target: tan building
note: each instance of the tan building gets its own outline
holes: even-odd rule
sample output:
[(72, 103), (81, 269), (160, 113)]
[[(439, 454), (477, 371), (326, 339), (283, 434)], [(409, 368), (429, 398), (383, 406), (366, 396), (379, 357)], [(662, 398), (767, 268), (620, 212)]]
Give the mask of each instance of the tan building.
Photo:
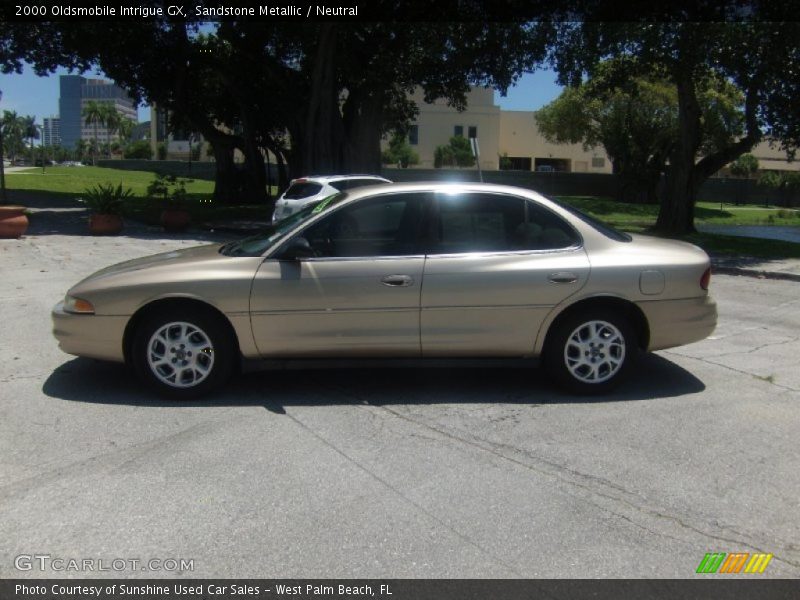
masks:
[(780, 149), (780, 144), (775, 144), (771, 146), (769, 142), (760, 142), (750, 153), (759, 161), (759, 170), (794, 171), (800, 171), (800, 164), (797, 160), (790, 162), (787, 159), (786, 152)]
[(502, 167), (517, 170), (528, 170), (611, 173), (611, 164), (602, 148), (585, 151), (581, 145), (559, 145), (546, 142), (536, 127), (533, 111), (503, 111), (494, 102), (494, 90), (490, 88), (474, 88), (467, 96), (467, 110), (460, 112), (448, 106), (445, 100), (438, 100), (432, 104), (425, 103), (420, 89), (412, 96), (419, 109), (419, 114), (409, 133), (409, 142), (420, 157), (419, 168), (432, 168), (434, 164), (434, 153), (437, 146), (446, 145), (453, 136), (460, 135), (470, 138), (476, 137), (479, 143), (481, 169), (496, 170)]
[[(602, 146), (585, 150), (581, 144), (553, 144), (546, 141), (539, 131), (534, 119), (535, 111), (506, 111), (494, 104), (494, 90), (490, 88), (475, 88), (467, 95), (467, 110), (460, 113), (440, 99), (430, 105), (424, 102), (421, 89), (412, 96), (419, 109), (419, 114), (409, 133), (409, 142), (420, 157), (419, 168), (433, 168), (435, 147), (447, 144), (454, 135), (478, 138), (481, 153), (480, 160), (481, 168), (485, 170), (506, 169), (528, 171), (550, 171), (612, 174), (612, 164)], [(800, 161), (788, 162), (785, 152), (762, 141), (751, 153), (758, 159), (760, 170), (800, 170)]]

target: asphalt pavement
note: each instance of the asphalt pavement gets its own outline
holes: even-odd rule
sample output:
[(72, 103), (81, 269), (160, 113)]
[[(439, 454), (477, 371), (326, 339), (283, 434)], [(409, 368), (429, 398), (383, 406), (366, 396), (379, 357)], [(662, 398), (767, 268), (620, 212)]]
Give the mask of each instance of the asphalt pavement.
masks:
[[(648, 356), (625, 387), (607, 398), (578, 398), (556, 392), (538, 371), (523, 369), (408, 369), (281, 371), (245, 375), (209, 401), (165, 402), (150, 396), (123, 367), (61, 354), (50, 332), (49, 310), (72, 284), (100, 267), (128, 258), (218, 239), (217, 233), (166, 237), (153, 229), (130, 227), (119, 238), (84, 237), (75, 213), (75, 228), (49, 227), (46, 215), (22, 240), (0, 240), (0, 315), (0, 577), (107, 576), (144, 577), (691, 577), (706, 552), (761, 552), (775, 554), (763, 577), (800, 576), (800, 371), (800, 288), (796, 282), (721, 275), (713, 276), (711, 289), (719, 304), (721, 323), (711, 339)], [(127, 566), (121, 571), (70, 572), (15, 568), (15, 557), (34, 555), (65, 559), (190, 560), (193, 569), (148, 571)]]

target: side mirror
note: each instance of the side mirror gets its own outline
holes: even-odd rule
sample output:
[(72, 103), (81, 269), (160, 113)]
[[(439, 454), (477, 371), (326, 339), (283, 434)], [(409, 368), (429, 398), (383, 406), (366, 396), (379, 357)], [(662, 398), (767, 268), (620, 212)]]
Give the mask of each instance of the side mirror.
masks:
[(281, 260), (300, 260), (304, 258), (310, 258), (316, 256), (307, 239), (303, 237), (295, 237), (283, 249), (278, 258)]

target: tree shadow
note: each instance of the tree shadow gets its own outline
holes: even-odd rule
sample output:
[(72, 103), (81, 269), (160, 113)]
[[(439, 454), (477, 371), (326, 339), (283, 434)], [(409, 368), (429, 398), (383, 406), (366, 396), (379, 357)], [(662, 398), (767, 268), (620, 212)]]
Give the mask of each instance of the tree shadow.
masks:
[(498, 367), (482, 368), (372, 368), (275, 370), (238, 375), (223, 389), (207, 398), (188, 401), (177, 401), (160, 398), (140, 384), (128, 368), (120, 364), (77, 358), (62, 364), (46, 379), (42, 389), (47, 396), (69, 401), (103, 404), (161, 407), (260, 406), (281, 415), (288, 406), (317, 406), (341, 404), (402, 405), (467, 404), (501, 403), (506, 404), (560, 404), (655, 400), (702, 392), (706, 387), (696, 376), (659, 355), (646, 355), (630, 379), (619, 390), (604, 396), (573, 396), (554, 389), (540, 369)]

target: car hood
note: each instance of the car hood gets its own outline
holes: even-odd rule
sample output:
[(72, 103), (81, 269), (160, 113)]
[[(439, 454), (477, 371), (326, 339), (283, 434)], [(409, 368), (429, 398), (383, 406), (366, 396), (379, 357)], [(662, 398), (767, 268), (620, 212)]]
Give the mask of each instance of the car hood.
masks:
[(151, 255), (118, 263), (97, 271), (77, 284), (75, 288), (84, 287), (88, 283), (97, 284), (103, 280), (126, 274), (134, 275), (138, 272), (149, 270), (167, 270), (171, 271), (188, 269), (202, 265), (206, 265), (211, 262), (222, 261), (227, 258), (219, 252), (221, 245), (217, 243)]

